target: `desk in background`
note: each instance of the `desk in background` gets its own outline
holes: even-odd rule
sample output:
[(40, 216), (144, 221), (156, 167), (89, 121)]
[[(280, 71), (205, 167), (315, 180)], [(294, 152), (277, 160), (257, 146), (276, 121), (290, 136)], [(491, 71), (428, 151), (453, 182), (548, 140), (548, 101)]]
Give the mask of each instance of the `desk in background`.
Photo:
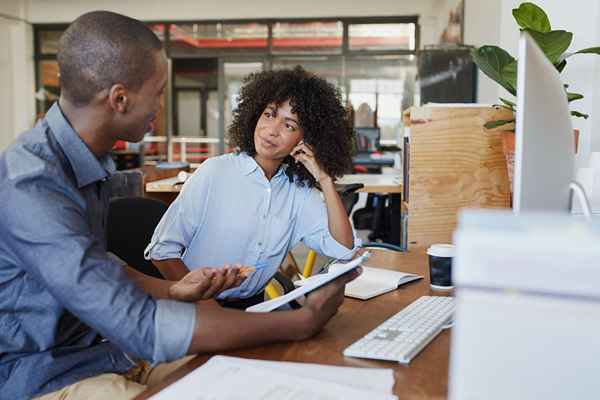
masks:
[[(337, 314), (331, 319), (322, 332), (313, 338), (305, 341), (280, 343), (243, 350), (221, 353), (230, 356), (279, 361), (307, 362), (333, 365), (359, 367), (394, 368), (396, 381), (393, 393), (403, 400), (445, 399), (447, 395), (450, 337), (448, 330), (444, 331), (437, 337), (407, 366), (396, 363), (344, 357), (342, 353), (343, 349), (370, 331), (385, 320), (421, 296), (426, 295), (443, 295), (444, 292), (430, 291), (427, 258), (424, 250), (407, 253), (377, 251), (365, 265), (381, 267), (424, 275), (424, 279), (401, 287), (397, 290), (366, 301), (347, 298)], [(208, 360), (209, 355), (199, 355), (173, 373), (160, 385), (148, 388), (137, 399), (145, 399), (181, 378)], [(198, 382), (198, 391), (202, 388), (201, 382)]]
[(386, 166), (390, 167), (394, 166), (395, 161), (393, 152), (389, 154), (385, 153), (386, 154), (358, 154), (353, 157), (353, 165), (363, 165), (369, 167), (382, 167)]
[(367, 174), (353, 174), (344, 176), (336, 183), (343, 184), (362, 183), (364, 186), (359, 192), (386, 194), (390, 195), (391, 220), (390, 227), (390, 238), (389, 243), (396, 245), (405, 250), (407, 249), (406, 237), (402, 231), (402, 198), (403, 188), (401, 175)]

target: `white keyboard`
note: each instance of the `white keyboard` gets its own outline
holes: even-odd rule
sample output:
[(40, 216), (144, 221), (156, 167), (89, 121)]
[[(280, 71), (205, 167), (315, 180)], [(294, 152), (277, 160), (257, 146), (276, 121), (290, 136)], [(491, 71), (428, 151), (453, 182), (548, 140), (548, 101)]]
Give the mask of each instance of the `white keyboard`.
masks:
[(363, 337), (345, 349), (343, 353), (345, 356), (394, 361), (402, 363), (408, 363), (434, 338), (439, 334), (444, 327), (451, 321), (454, 308), (454, 301), (453, 297), (423, 296), (385, 321)]

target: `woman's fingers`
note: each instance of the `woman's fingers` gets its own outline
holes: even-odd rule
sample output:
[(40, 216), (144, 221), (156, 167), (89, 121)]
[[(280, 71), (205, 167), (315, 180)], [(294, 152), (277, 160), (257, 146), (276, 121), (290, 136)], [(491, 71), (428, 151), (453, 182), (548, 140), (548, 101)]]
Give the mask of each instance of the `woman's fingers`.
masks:
[(204, 296), (205, 299), (209, 299), (215, 296), (219, 292), (220, 292), (223, 287), (225, 283), (225, 277), (224, 273), (227, 272), (222, 270), (216, 272), (212, 278), (210, 287), (205, 291)]

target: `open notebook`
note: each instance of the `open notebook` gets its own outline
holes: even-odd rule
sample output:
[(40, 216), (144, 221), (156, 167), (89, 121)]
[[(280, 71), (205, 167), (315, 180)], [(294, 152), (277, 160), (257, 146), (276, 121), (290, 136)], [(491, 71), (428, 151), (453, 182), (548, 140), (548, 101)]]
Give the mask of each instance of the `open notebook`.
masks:
[[(402, 285), (422, 278), (422, 276), (396, 271), (378, 268), (362, 266), (363, 272), (358, 278), (346, 285), (345, 294), (346, 296), (363, 300), (369, 299), (396, 289)], [(295, 282), (296, 286), (301, 286), (315, 277), (310, 278)], [(335, 264), (329, 267), (331, 272), (338, 268)]]

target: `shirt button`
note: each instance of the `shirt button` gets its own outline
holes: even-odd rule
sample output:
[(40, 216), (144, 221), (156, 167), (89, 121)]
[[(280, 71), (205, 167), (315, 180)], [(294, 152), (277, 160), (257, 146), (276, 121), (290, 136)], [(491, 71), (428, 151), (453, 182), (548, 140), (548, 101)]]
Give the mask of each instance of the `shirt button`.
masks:
[(258, 242), (258, 246), (262, 246), (262, 242)]

